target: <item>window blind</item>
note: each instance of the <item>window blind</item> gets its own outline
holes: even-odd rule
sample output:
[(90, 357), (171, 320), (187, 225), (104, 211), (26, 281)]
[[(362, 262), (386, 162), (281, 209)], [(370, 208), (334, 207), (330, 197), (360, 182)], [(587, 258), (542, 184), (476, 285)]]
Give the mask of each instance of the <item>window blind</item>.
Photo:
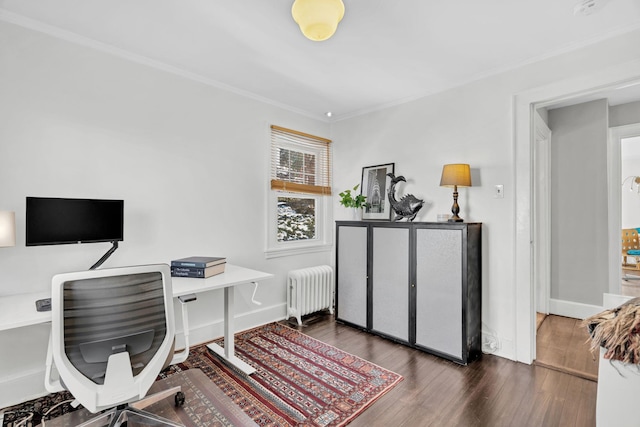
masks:
[(331, 140), (272, 125), (271, 130), (271, 189), (290, 192), (323, 195), (331, 195)]

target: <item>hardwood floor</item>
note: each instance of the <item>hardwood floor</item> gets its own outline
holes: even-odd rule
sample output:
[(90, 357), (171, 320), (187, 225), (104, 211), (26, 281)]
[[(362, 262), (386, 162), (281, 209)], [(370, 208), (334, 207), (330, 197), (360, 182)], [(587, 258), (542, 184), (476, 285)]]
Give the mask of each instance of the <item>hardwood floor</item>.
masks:
[(553, 315), (548, 315), (537, 330), (536, 360), (535, 364), (579, 376), (597, 382), (598, 374), (598, 358), (589, 351), (589, 345), (587, 341), (589, 337), (587, 330), (581, 324), (581, 320), (577, 319)]
[(596, 382), (542, 367), (514, 362), (500, 357), (485, 354), (481, 359), (465, 367), (335, 322), (332, 316), (327, 315), (299, 329), (304, 333), (317, 339), (403, 375), (404, 380), (355, 419), (349, 426), (357, 427), (362, 426), (483, 426), (595, 426)]
[(536, 330), (538, 330), (543, 322), (547, 315), (542, 313), (537, 312), (536, 315)]

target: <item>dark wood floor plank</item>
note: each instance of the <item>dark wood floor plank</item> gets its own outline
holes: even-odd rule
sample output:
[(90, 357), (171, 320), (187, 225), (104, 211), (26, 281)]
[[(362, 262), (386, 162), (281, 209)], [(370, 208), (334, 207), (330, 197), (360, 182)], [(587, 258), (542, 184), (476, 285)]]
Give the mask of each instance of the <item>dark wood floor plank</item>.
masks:
[[(327, 315), (300, 329), (304, 333), (338, 348), (363, 358), (401, 375), (405, 378), (393, 389), (374, 403), (351, 423), (349, 427), (392, 426), (484, 427), (489, 426), (563, 426), (590, 427), (595, 425), (596, 382), (538, 366), (521, 364), (497, 356), (485, 355), (480, 360), (464, 366), (410, 348), (335, 322), (332, 317)], [(575, 330), (559, 333), (568, 339), (575, 335)], [(550, 339), (549, 346), (555, 346)]]

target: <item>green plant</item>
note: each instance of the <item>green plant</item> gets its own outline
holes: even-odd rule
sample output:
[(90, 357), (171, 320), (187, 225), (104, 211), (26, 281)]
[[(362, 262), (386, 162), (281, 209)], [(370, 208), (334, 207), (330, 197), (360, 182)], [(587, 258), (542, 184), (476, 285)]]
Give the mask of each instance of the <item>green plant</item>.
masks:
[(359, 209), (363, 208), (368, 207), (368, 203), (366, 203), (366, 196), (362, 195), (363, 194), (352, 195), (352, 191), (355, 193), (360, 185), (358, 184), (352, 189), (348, 189), (340, 193), (339, 192), (340, 200), (340, 204), (348, 208), (354, 208)]

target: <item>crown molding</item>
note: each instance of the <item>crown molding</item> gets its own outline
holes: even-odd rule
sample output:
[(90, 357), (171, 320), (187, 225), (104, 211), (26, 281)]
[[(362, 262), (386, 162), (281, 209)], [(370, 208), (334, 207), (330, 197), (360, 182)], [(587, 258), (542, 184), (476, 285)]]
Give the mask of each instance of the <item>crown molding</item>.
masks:
[(545, 54), (531, 58), (475, 75), (463, 80), (412, 96), (399, 99), (372, 107), (354, 111), (333, 117), (335, 122), (364, 115), (411, 102), (467, 85), (475, 82), (521, 68), (539, 62), (566, 54), (631, 32), (640, 30), (640, 22), (622, 27), (616, 29), (582, 41), (568, 44)]
[(235, 94), (239, 96), (247, 98), (279, 108), (320, 121), (326, 122), (330, 121), (320, 114), (316, 114), (296, 108), (226, 84), (180, 68), (110, 45), (67, 30), (38, 21), (0, 8), (0, 20), (12, 24), (48, 35), (68, 42), (93, 49), (133, 62), (159, 70), (176, 75), (180, 77)]

